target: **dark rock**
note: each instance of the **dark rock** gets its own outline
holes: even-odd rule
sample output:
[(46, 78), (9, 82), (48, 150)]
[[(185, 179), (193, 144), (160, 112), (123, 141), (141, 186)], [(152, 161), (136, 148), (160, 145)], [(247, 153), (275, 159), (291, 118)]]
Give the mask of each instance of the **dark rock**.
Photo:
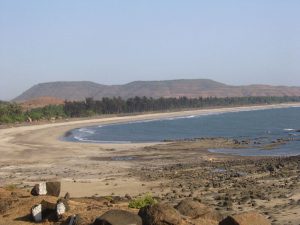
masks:
[(271, 225), (270, 221), (269, 221), (262, 215), (256, 212), (245, 212), (247, 213), (236, 214), (238, 215), (229, 216), (220, 222), (219, 225)]
[(123, 210), (110, 210), (99, 217), (94, 221), (93, 225), (142, 225), (142, 219), (137, 215), (127, 211)]
[(34, 221), (36, 222), (40, 222), (46, 219), (53, 221), (57, 221), (62, 218), (62, 216), (69, 208), (69, 206), (66, 200), (62, 199), (63, 200), (60, 200), (56, 203), (49, 202), (44, 200), (39, 204), (32, 207), (31, 211), (31, 215)]
[(64, 197), (64, 199), (69, 200), (70, 199), (70, 195), (69, 192), (67, 192)]
[(154, 204), (156, 205), (151, 205), (141, 208), (138, 214), (142, 219), (143, 221), (143, 225), (176, 225), (181, 224), (182, 220), (182, 219), (178, 211), (171, 206), (167, 204)]
[(42, 206), (43, 205), (39, 204), (34, 206), (31, 208), (31, 214), (33, 221), (37, 222), (41, 222), (43, 220), (42, 213)]
[(61, 187), (61, 183), (59, 182), (46, 182), (46, 185), (47, 195), (58, 197), (60, 194)]
[(60, 193), (61, 185), (61, 183), (59, 182), (42, 182), (40, 183), (35, 185), (31, 191), (31, 194), (35, 196), (44, 195), (48, 195), (58, 197)]
[(211, 209), (205, 205), (197, 201), (195, 201), (191, 199), (184, 199), (175, 207), (182, 215), (187, 216), (194, 218), (198, 217), (207, 213), (211, 211)]
[(44, 182), (40, 182), (42, 183), (37, 184), (32, 188), (31, 193), (33, 196), (46, 195), (47, 193), (46, 183)]
[(70, 216), (67, 220), (68, 225), (84, 225), (88, 224), (84, 221), (83, 220), (79, 214), (74, 215)]

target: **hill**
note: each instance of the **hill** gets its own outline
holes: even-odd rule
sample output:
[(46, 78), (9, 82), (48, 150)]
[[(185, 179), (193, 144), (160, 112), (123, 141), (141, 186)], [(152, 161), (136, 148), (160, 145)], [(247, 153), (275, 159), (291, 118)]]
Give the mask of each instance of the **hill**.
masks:
[(175, 97), (184, 96), (192, 98), (193, 97), (207, 97), (211, 96), (220, 97), (233, 97), (256, 96), (300, 96), (300, 87), (277, 86), (263, 85), (233, 86), (207, 79), (184, 79), (180, 80), (150, 81), (137, 81), (122, 85), (104, 85), (86, 81), (60, 82), (54, 82), (38, 84), (29, 89), (12, 101), (22, 102), (47, 96), (48, 97), (64, 100), (82, 100), (87, 97), (91, 97), (95, 99), (101, 99), (104, 97), (110, 97), (119, 96), (125, 99), (136, 96), (144, 96), (156, 98), (163, 97)]
[(30, 110), (30, 109), (43, 107), (49, 105), (63, 105), (65, 100), (47, 96), (49, 97), (40, 97), (24, 101), (21, 102), (21, 107), (26, 110)]

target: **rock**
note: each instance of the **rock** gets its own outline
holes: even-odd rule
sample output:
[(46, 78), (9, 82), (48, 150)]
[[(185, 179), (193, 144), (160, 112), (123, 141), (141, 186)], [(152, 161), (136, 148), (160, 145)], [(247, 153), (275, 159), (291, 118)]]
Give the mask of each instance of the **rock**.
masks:
[(123, 210), (110, 210), (99, 217), (94, 221), (93, 225), (142, 225), (142, 219), (137, 215), (127, 211)]
[(138, 214), (142, 219), (143, 221), (143, 225), (176, 225), (181, 224), (182, 220), (182, 219), (178, 211), (171, 206), (167, 204), (154, 204), (156, 205), (151, 205), (141, 208)]
[(46, 219), (50, 219), (54, 221), (59, 221), (57, 220), (61, 219), (65, 212), (69, 210), (69, 206), (67, 202), (67, 200), (63, 199), (59, 200), (56, 202), (58, 203), (54, 203), (43, 200), (42, 201), (41, 203), (32, 207), (31, 212), (32, 217), (35, 222), (40, 222)]
[(199, 218), (195, 220), (193, 220), (193, 225), (219, 225), (219, 222), (218, 221), (207, 219)]
[(195, 201), (191, 199), (184, 199), (175, 207), (182, 215), (187, 216), (194, 218), (198, 217), (207, 213), (211, 212), (211, 209), (205, 205), (197, 201)]
[(229, 216), (220, 222), (219, 225), (271, 225), (270, 221), (269, 221), (262, 215), (256, 212), (244, 212), (246, 213), (236, 214), (238, 215)]
[(31, 194), (35, 196), (44, 195), (48, 195), (58, 197), (60, 193), (61, 185), (61, 183), (59, 182), (42, 182), (40, 183), (35, 185), (31, 191)]
[(60, 199), (57, 201), (56, 208), (56, 215), (57, 219), (61, 219), (63, 214), (69, 210), (69, 207), (68, 200), (64, 199)]
[(77, 215), (72, 215), (68, 218), (67, 222), (68, 220), (68, 225), (85, 225), (86, 223), (84, 222), (79, 214), (75, 214)]
[(67, 192), (64, 197), (64, 199), (69, 200), (70, 199), (70, 195), (69, 192)]
[(34, 221), (37, 222), (41, 222), (43, 218), (42, 217), (42, 205), (40, 204), (33, 206), (31, 210), (31, 215)]
[(198, 218), (210, 220), (217, 221), (219, 222), (223, 220), (224, 218), (224, 216), (219, 212), (213, 209), (210, 209), (210, 211), (204, 214), (199, 216)]
[(48, 194), (47, 193), (46, 183), (45, 182), (41, 182), (41, 183), (35, 185), (31, 191), (31, 194), (35, 196), (44, 195)]
[(58, 197), (60, 194), (61, 187), (61, 183), (59, 182), (46, 182), (46, 185), (47, 195)]

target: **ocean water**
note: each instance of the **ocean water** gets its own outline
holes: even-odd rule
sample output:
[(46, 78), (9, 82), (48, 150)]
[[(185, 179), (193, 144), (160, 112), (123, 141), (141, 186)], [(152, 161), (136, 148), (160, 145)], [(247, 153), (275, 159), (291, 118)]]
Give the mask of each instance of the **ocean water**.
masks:
[(196, 115), (184, 117), (178, 117), (159, 120), (140, 121), (134, 122), (105, 125), (101, 125), (71, 130), (65, 140), (69, 141), (80, 142), (113, 143), (150, 142), (157, 142), (167, 140), (208, 137), (224, 137), (242, 139), (256, 139), (262, 143), (268, 143), (278, 138), (291, 138), (295, 139), (272, 150), (250, 149), (211, 149), (210, 151), (215, 152), (248, 156), (257, 155), (274, 155), (279, 156), (296, 155), (300, 154), (300, 107), (260, 110), (251, 111), (231, 112), (218, 114), (202, 115)]

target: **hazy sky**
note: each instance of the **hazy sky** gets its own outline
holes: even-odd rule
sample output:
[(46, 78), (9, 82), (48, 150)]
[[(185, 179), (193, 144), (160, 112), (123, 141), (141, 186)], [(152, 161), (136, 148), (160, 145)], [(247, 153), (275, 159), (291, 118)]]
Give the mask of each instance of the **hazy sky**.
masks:
[(36, 83), (63, 80), (87, 80), (107, 84), (120, 84), (136, 80), (156, 80), (186, 78), (208, 78), (231, 84), (246, 84), (259, 83), (300, 86), (300, 0), (292, 0), (191, 0), (90, 0), (0, 0), (0, 99), (11, 99)]

